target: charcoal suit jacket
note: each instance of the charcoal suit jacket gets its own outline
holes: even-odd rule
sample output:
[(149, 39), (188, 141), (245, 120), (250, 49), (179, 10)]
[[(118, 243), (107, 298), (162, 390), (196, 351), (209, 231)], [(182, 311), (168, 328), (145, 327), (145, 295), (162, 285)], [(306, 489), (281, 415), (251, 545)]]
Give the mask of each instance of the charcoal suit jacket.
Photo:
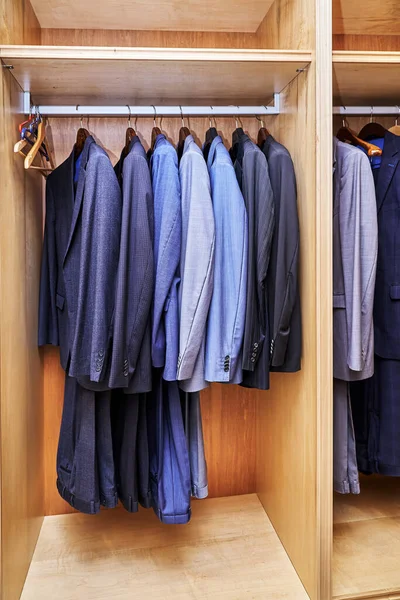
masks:
[(115, 169), (120, 175), (122, 187), (122, 221), (118, 270), (116, 286), (115, 311), (113, 326), (113, 346), (109, 386), (113, 388), (125, 388), (127, 393), (144, 393), (150, 391), (152, 386), (151, 359), (151, 308), (154, 286), (154, 265), (153, 250), (154, 218), (153, 197), (149, 167), (145, 150), (136, 135), (131, 142), (128, 154), (117, 164)]
[(268, 309), (270, 329), (270, 353), (271, 371), (295, 372), (299, 370), (301, 365), (301, 348), (302, 342), (299, 283), (299, 248), (300, 244), (296, 181), (293, 163), (290, 154), (286, 148), (269, 135), (263, 145), (262, 150), (267, 160), (274, 201), (275, 228), (272, 241), (270, 262), (267, 279)]
[(270, 352), (270, 337), (268, 317), (268, 297), (267, 276), (269, 265), (272, 240), (275, 220), (273, 194), (266, 157), (256, 145), (245, 134), (240, 131), (231, 154), (238, 180), (241, 185), (247, 211), (248, 221), (248, 256), (246, 313), (243, 348), (243, 386), (269, 390)]
[(65, 162), (48, 176), (46, 188), (46, 212), (40, 286), (39, 315), (39, 345), (50, 344), (60, 346), (61, 365), (70, 376), (97, 384), (104, 380), (111, 357), (112, 324), (121, 227), (121, 191), (111, 163), (105, 151), (89, 135), (82, 151), (76, 193), (74, 187), (74, 150)]

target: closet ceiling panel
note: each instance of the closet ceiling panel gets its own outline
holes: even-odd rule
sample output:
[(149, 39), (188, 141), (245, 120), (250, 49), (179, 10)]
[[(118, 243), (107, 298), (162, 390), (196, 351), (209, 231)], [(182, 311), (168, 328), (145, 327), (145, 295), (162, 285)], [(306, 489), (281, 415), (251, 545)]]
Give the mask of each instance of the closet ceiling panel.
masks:
[(305, 67), (311, 56), (305, 52), (202, 50), (190, 50), (87, 48), (72, 48), (20, 47), (16, 48), (0, 48), (0, 56), (14, 66), (13, 73), (23, 89), (31, 92), (35, 104), (132, 104), (212, 104), (265, 104), (271, 101), (274, 93), (279, 92), (297, 75), (297, 70)]
[(228, 31), (255, 32), (272, 4), (274, 0), (253, 0), (246, 2), (239, 0), (155, 0), (151, 2), (147, 0), (111, 0), (100, 2), (93, 0), (32, 0), (32, 4), (41, 26), (45, 28), (65, 28), (114, 29), (151, 30), (203, 31)]
[(400, 3), (396, 0), (363, 0), (363, 3), (358, 0), (333, 0), (333, 34), (388, 35), (400, 35)]

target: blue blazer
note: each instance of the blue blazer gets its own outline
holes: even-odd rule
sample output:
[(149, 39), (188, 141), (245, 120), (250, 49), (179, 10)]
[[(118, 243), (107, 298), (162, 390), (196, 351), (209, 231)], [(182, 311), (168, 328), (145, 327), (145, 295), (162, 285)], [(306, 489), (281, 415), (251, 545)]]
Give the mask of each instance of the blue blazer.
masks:
[(107, 366), (111, 358), (112, 320), (121, 228), (121, 190), (107, 153), (89, 136), (82, 151), (76, 193), (74, 189), (74, 152), (47, 178), (46, 193), (46, 214), (40, 286), (38, 345), (52, 344), (60, 346), (60, 358), (63, 369), (72, 377), (79, 377), (95, 383), (102, 382), (106, 376)]
[(165, 380), (172, 381), (176, 380), (177, 367), (179, 348), (179, 316), (178, 293), (180, 280), (179, 271), (182, 229), (181, 196), (177, 152), (164, 135), (160, 134), (157, 138), (151, 161), (151, 171), (154, 199), (154, 241), (155, 287), (153, 307), (152, 342), (152, 361), (154, 367), (163, 368), (163, 376)]

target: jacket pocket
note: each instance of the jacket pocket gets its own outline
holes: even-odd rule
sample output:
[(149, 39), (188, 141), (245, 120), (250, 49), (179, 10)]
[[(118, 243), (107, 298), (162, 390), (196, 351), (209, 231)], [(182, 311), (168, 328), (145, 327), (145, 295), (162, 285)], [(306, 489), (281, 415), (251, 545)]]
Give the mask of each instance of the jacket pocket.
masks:
[(333, 297), (333, 308), (340, 309), (346, 309), (345, 294), (334, 294)]
[(400, 285), (396, 285), (391, 285), (390, 288), (390, 298), (393, 300), (400, 300)]
[(63, 310), (65, 302), (65, 298), (61, 295), (57, 293), (56, 294), (56, 307), (61, 310)]

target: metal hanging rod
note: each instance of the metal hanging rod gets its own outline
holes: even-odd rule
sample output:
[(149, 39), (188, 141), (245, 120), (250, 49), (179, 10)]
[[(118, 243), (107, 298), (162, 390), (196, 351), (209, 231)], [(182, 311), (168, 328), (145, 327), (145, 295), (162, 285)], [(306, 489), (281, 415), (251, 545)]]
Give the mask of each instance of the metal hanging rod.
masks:
[(333, 114), (345, 116), (351, 116), (364, 115), (368, 116), (385, 115), (396, 115), (400, 116), (400, 103), (399, 106), (339, 106), (333, 107)]
[(225, 106), (154, 106), (132, 106), (128, 105), (112, 106), (99, 106), (69, 105), (63, 106), (46, 105), (32, 106), (27, 96), (24, 102), (24, 110), (26, 113), (30, 110), (38, 110), (41, 115), (46, 116), (116, 116), (148, 117), (189, 116), (232, 116), (277, 115), (280, 111), (279, 94), (274, 94), (274, 104), (270, 106), (237, 106), (233, 105)]

